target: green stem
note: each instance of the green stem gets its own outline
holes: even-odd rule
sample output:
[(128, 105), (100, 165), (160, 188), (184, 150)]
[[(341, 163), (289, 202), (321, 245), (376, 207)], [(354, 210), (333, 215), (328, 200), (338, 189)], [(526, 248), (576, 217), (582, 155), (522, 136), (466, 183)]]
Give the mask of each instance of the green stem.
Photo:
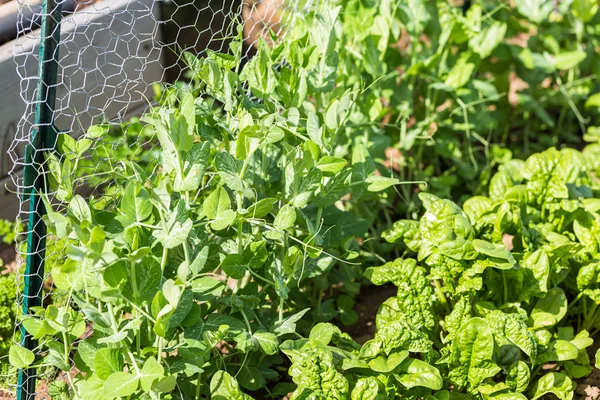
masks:
[(318, 318), (319, 317), (321, 313), (321, 309), (323, 294), (324, 293), (322, 289), (320, 289), (319, 292), (317, 300), (316, 314)]
[(447, 314), (450, 314), (451, 311), (447, 300), (443, 292), (442, 287), (440, 281), (436, 279), (434, 282), (435, 289), (436, 295), (441, 303), (442, 303)]
[(129, 299), (124, 298), (127, 303), (135, 310), (139, 312), (145, 317), (149, 319), (152, 323), (156, 323), (156, 320), (152, 317), (145, 311), (137, 305), (129, 300)]
[(187, 243), (187, 241), (184, 241), (183, 246), (184, 253), (186, 262), (187, 262), (189, 268), (190, 263), (191, 265), (191, 260), (190, 258), (189, 251)]
[(506, 274), (504, 270), (502, 270), (503, 288), (503, 304), (506, 304), (508, 301), (508, 288)]
[(279, 316), (278, 320), (280, 324), (282, 323), (283, 319), (283, 312), (284, 302), (283, 298), (280, 297), (279, 302), (279, 308), (278, 313), (279, 311)]
[(157, 362), (160, 364), (162, 360), (163, 339), (162, 337), (158, 337), (158, 343)]
[(317, 230), (319, 226), (321, 221), (323, 208), (322, 207), (318, 207), (317, 212), (316, 220), (316, 224)]
[(114, 309), (113, 305), (109, 302), (106, 304), (108, 305), (109, 313), (109, 317), (113, 331), (115, 334), (119, 332), (118, 327), (118, 325), (116, 321), (114, 313)]
[(586, 315), (584, 324), (583, 329), (588, 330), (594, 325), (594, 323), (598, 316), (597, 313), (598, 303), (594, 303), (587, 314)]
[(65, 359), (64, 360), (67, 365), (70, 365), (69, 352), (69, 346), (68, 339), (66, 333), (67, 332), (62, 332), (63, 339), (64, 343), (64, 348), (65, 356), (64, 354)]
[(201, 373), (199, 372), (197, 376), (197, 380), (196, 395), (196, 399), (200, 400), (201, 384)]
[(248, 331), (250, 334), (251, 336), (252, 334), (252, 329), (249, 321), (243, 309), (239, 311), (242, 315)]
[(161, 261), (161, 271), (164, 276), (164, 271), (166, 266), (168, 253), (168, 249), (169, 248), (163, 247), (163, 249)]
[(567, 313), (572, 310), (572, 308), (582, 297), (584, 293), (582, 292), (580, 292), (573, 301), (572, 300), (568, 306)]
[(136, 274), (135, 267), (135, 262), (130, 262), (130, 269), (133, 292), (135, 297), (138, 298), (139, 298), (139, 294), (138, 290), (136, 277), (135, 272)]

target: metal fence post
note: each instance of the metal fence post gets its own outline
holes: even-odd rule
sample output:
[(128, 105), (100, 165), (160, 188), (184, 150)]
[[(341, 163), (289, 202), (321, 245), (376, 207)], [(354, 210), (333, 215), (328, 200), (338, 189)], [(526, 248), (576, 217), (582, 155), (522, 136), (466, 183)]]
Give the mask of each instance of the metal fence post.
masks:
[[(45, 208), (40, 195), (46, 189), (43, 169), (45, 149), (54, 148), (56, 140), (56, 131), (53, 124), (58, 68), (58, 46), (60, 38), (61, 0), (42, 0), (42, 20), (40, 34), (40, 42), (35, 117), (35, 129), (25, 151), (25, 158), (23, 202), (29, 201), (29, 206), (26, 267), (24, 279), (24, 297), (22, 313), (28, 315), (31, 308), (42, 304), (43, 290), (46, 225), (42, 218), (45, 213)], [(35, 399), (36, 383), (35, 368), (19, 369), (17, 392), (17, 400)], [(21, 325), (21, 345), (26, 348), (32, 350), (36, 347), (36, 342)]]

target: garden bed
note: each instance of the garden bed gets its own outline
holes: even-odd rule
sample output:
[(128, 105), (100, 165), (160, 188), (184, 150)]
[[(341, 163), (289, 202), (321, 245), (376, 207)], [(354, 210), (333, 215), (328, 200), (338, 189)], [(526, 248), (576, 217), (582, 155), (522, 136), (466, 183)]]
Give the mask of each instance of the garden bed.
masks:
[[(86, 125), (75, 137), (59, 134), (56, 152), (46, 154), (47, 176), (53, 198), (46, 199), (49, 256), (45, 271), (52, 274), (52, 300), (23, 318), (22, 325), (39, 343), (35, 353), (18, 345), (10, 349), (13, 366), (61, 377), (41, 387), (56, 396), (101, 398), (176, 395), (217, 400), (259, 398), (373, 399), (396, 398), (503, 400), (594, 398), (598, 390), (596, 357), (600, 327), (600, 146), (599, 139), (600, 87), (595, 76), (597, 32), (590, 28), (600, 17), (598, 9), (557, 4), (501, 3), (472, 4), (468, 10), (454, 8), (443, 2), (381, 4), (374, 9), (357, 0), (346, 0), (342, 9), (322, 5), (308, 10), (282, 35), (257, 42), (255, 56), (247, 60), (241, 34), (230, 40), (228, 52), (178, 53), (186, 79), (156, 88), (156, 103), (139, 118), (114, 127), (108, 124)], [(81, 187), (96, 188), (84, 198)]]

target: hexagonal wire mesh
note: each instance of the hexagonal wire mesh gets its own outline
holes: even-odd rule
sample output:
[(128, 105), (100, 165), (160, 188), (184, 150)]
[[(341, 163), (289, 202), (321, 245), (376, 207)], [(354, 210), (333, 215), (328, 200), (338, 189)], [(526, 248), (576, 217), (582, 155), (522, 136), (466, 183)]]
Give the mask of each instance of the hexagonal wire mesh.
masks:
[[(19, 36), (15, 42), (14, 53), (21, 86), (21, 98), (26, 104), (26, 110), (19, 123), (16, 136), (8, 152), (14, 164), (10, 175), (20, 194), (20, 218), (23, 231), (18, 235), (17, 252), (22, 265), (18, 279), (21, 292), (18, 301), (20, 309), (48, 303), (60, 304), (66, 297), (56, 286), (57, 275), (52, 276), (51, 271), (64, 263), (65, 243), (46, 234), (42, 219), (44, 207), (38, 194), (51, 178), (48, 171), (57, 166), (44, 155), (53, 152), (59, 135), (82, 136), (91, 125), (101, 122), (109, 128), (106, 137), (94, 139), (105, 141), (104, 154), (96, 154), (93, 160), (83, 158), (70, 164), (70, 171), (62, 171), (84, 197), (109, 192), (112, 183), (105, 178), (111, 171), (109, 153), (127, 152), (141, 164), (152, 164), (154, 139), (134, 118), (150, 107), (158, 84), (173, 84), (186, 79), (186, 69), (179, 55), (189, 52), (199, 57), (208, 50), (228, 52), (231, 39), (241, 30), (243, 37), (243, 61), (252, 57), (259, 38), (282, 37), (298, 15), (311, 6), (311, 0), (176, 0), (172, 1), (148, 0), (80, 0), (44, 0), (50, 7), (40, 8), (40, 0), (23, 0), (18, 26)], [(23, 381), (10, 392), (21, 398), (52, 398), (52, 382), (69, 381), (66, 370), (74, 371), (74, 362), (71, 358), (61, 373), (56, 367), (38, 368), (22, 374)], [(56, 211), (65, 207), (61, 194), (47, 190), (47, 199)], [(45, 32), (35, 27), (34, 18), (23, 18), (33, 13), (50, 23)], [(14, 340), (22, 342), (21, 327), (18, 321)], [(40, 84), (42, 68), (47, 70), (47, 80)], [(73, 11), (61, 12), (61, 7), (68, 3)], [(34, 282), (23, 293), (23, 282)], [(45, 132), (46, 141), (40, 141), (38, 132)], [(92, 328), (88, 325), (82, 339), (90, 334)], [(40, 52), (40, 43), (47, 47), (45, 55)], [(42, 262), (43, 270), (36, 268)], [(70, 282), (62, 282), (62, 288)]]

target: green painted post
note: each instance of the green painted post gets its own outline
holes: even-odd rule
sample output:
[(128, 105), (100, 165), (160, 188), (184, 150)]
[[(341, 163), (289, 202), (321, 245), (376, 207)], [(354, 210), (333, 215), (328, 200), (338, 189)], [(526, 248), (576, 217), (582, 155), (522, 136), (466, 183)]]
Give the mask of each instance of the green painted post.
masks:
[[(42, 18), (39, 55), (35, 118), (31, 139), (25, 150), (25, 163), (22, 198), (23, 202), (29, 201), (29, 210), (26, 267), (24, 279), (24, 297), (22, 310), (24, 315), (29, 314), (31, 308), (42, 304), (43, 292), (43, 287), (46, 227), (42, 218), (46, 211), (40, 195), (45, 189), (43, 170), (44, 156), (44, 149), (54, 148), (56, 140), (56, 131), (53, 124), (53, 114), (55, 105), (58, 68), (58, 45), (60, 38), (61, 0), (42, 0)], [(17, 392), (17, 400), (23, 400), (34, 399), (36, 390), (36, 372), (34, 368), (19, 369)], [(21, 345), (26, 348), (32, 350), (36, 347), (36, 342), (21, 325)]]

